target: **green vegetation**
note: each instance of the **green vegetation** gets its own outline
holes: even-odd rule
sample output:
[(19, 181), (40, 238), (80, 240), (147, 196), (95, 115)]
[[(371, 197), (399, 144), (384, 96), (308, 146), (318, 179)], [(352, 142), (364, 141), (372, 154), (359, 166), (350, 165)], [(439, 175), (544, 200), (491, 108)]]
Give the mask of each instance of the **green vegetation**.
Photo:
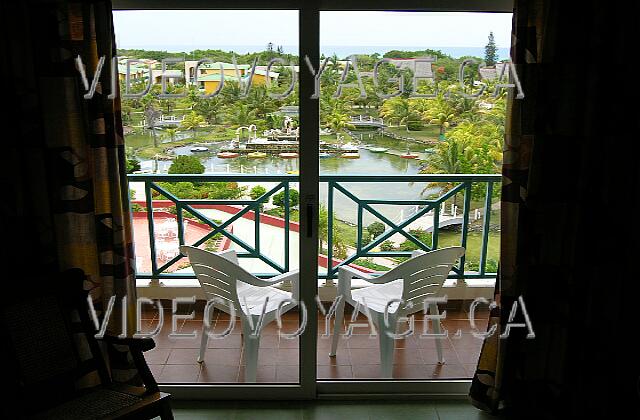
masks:
[[(482, 81), (485, 86), (482, 92), (471, 82), (478, 79), (478, 63), (472, 65), (465, 71), (463, 87), (458, 80), (459, 65), (468, 57), (454, 58), (436, 50), (390, 51), (383, 57), (400, 58), (434, 57), (432, 69), (435, 76), (432, 82), (423, 81), (413, 87), (413, 71), (386, 63), (378, 66), (378, 85), (371, 77), (363, 76), (360, 81), (367, 97), (362, 97), (359, 88), (345, 88), (335, 97), (344, 70), (333, 56), (320, 78), (322, 88), (319, 99), (321, 129), (330, 129), (331, 135), (322, 137), (323, 141), (337, 144), (348, 140), (348, 131), (355, 130), (351, 123), (351, 116), (364, 115), (385, 119), (385, 131), (393, 135), (414, 138), (416, 142), (406, 141), (400, 147), (421, 153), (428, 146), (431, 152), (423, 162), (421, 173), (446, 174), (475, 173), (499, 173), (501, 165), (506, 107), (505, 93), (496, 91), (496, 81)], [(283, 106), (298, 105), (298, 86), (286, 98), (276, 99), (269, 93), (283, 93), (294, 76), (288, 67), (277, 65), (271, 69), (281, 75), (271, 87), (254, 83), (245, 97), (244, 86), (233, 80), (226, 80), (219, 96), (203, 99), (198, 88), (178, 83), (170, 86), (170, 93), (183, 93), (183, 98), (160, 98), (160, 86), (156, 85), (142, 98), (126, 98), (122, 100), (123, 119), (129, 132), (126, 137), (128, 158), (127, 172), (139, 170), (136, 159), (173, 159), (170, 149), (202, 141), (220, 141), (235, 138), (237, 128), (254, 124), (257, 131), (283, 127), (284, 115), (277, 111)], [(161, 184), (167, 191), (181, 198), (239, 199), (247, 194), (254, 200), (267, 190), (258, 185), (248, 192), (234, 183), (200, 183), (178, 182)], [(333, 220), (333, 252), (336, 257), (346, 256), (348, 246), (354, 246), (357, 239), (355, 227), (328, 214), (326, 208), (321, 208), (319, 241), (320, 248), (325, 250), (328, 237), (327, 224), (330, 216)], [(119, 50), (117, 54), (133, 58), (149, 58), (159, 60), (166, 58), (210, 59), (230, 63), (234, 53), (217, 50), (197, 50), (187, 54), (159, 51)], [(296, 56), (284, 54), (272, 45), (263, 52), (235, 55), (238, 64), (266, 65), (271, 58), (280, 57), (289, 63), (301, 64)], [(174, 159), (169, 173), (202, 173), (205, 169), (196, 157), (182, 156)], [(470, 268), (479, 261), (480, 235), (473, 232), (469, 234), (467, 260)], [(358, 55), (359, 72), (371, 72), (380, 54)], [(497, 50), (491, 33), (484, 56), (487, 66), (496, 65)], [(272, 201), (276, 208), (265, 212), (280, 217), (284, 216), (284, 192), (273, 195)], [(498, 259), (498, 234), (492, 232), (488, 255), (489, 267)], [(439, 247), (459, 242), (459, 233), (442, 230), (439, 236)], [(167, 128), (160, 127), (157, 122), (163, 114), (184, 118), (179, 125)], [(473, 184), (472, 201), (475, 207), (481, 205), (485, 189), (484, 184)], [(411, 250), (414, 245), (406, 242), (397, 247), (386, 240), (379, 248), (383, 250)], [(366, 243), (380, 234), (380, 226), (373, 223), (364, 233)], [(388, 138), (380, 142), (381, 146), (399, 148), (399, 140)], [(296, 207), (299, 201), (298, 191), (291, 189), (289, 206)], [(358, 83), (355, 71), (349, 70), (343, 83)], [(427, 244), (431, 244), (431, 233), (415, 232)], [(132, 92), (142, 92), (144, 81), (133, 82)], [(454, 184), (442, 184), (439, 194), (452, 188)], [(298, 220), (299, 212), (291, 207), (291, 220)], [(428, 97), (410, 97), (414, 90)], [(397, 95), (383, 100), (378, 93)], [(403, 89), (399, 91), (399, 77), (404, 79)], [(457, 194), (451, 201), (456, 204), (462, 194)], [(168, 67), (182, 69), (180, 63)], [(494, 188), (494, 196), (498, 196), (500, 188)], [(295, 117), (292, 129), (298, 124)], [(468, 94), (479, 95), (469, 99)]]
[(249, 195), (252, 200), (256, 200), (267, 192), (266, 188), (260, 185), (255, 185), (250, 191)]
[[(289, 208), (294, 208), (298, 206), (299, 202), (299, 192), (295, 189), (289, 189)], [(273, 205), (279, 207), (283, 207), (286, 205), (285, 200), (285, 191), (282, 191), (273, 195), (272, 201)]]
[(498, 57), (497, 50), (497, 46), (496, 46), (493, 32), (490, 32), (487, 45), (485, 47), (485, 62), (487, 66), (493, 66), (496, 64)]
[(171, 174), (200, 174), (204, 173), (205, 168), (202, 164), (199, 159), (193, 156), (186, 156), (177, 156), (173, 161), (169, 168), (168, 173)]
[(389, 271), (390, 267), (385, 266), (378, 264), (374, 263), (372, 258), (359, 258), (354, 261), (354, 264), (371, 269), (377, 271)]

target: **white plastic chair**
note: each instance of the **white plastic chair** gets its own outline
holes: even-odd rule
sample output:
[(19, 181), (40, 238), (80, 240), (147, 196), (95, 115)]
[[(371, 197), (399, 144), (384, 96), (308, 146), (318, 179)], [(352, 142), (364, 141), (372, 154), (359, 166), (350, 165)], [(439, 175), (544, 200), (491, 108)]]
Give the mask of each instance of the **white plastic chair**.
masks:
[[(278, 309), (281, 303), (288, 299), (299, 300), (299, 275), (298, 270), (287, 272), (267, 280), (257, 278), (239, 266), (236, 252), (232, 250), (216, 253), (209, 252), (192, 246), (180, 246), (181, 252), (187, 256), (208, 300), (216, 298), (220, 298), (225, 303), (217, 302), (213, 304), (215, 308), (231, 315), (231, 303), (241, 319), (245, 364), (245, 381), (250, 382), (255, 382), (256, 378), (260, 333), (255, 334), (251, 327), (256, 328), (262, 315), (262, 326), (265, 326), (276, 319)], [(209, 337), (203, 323), (201, 342), (198, 359), (198, 363), (203, 363)], [(271, 286), (286, 281), (291, 282), (292, 292), (287, 292)], [(281, 315), (297, 305), (292, 302), (285, 302), (280, 309)], [(265, 307), (265, 298), (269, 299)]]
[[(394, 338), (387, 334), (396, 334), (397, 321), (404, 317), (423, 310), (425, 298), (438, 294), (456, 260), (465, 253), (464, 247), (448, 247), (425, 253), (421, 251), (414, 252), (413, 257), (384, 274), (376, 277), (348, 266), (340, 266), (338, 278), (338, 295), (343, 297), (337, 305), (330, 357), (336, 356), (339, 333), (343, 324), (345, 301), (368, 317), (376, 328), (380, 347), (381, 373), (383, 377), (391, 377), (394, 355)], [(359, 278), (373, 284), (352, 291), (351, 284), (353, 278)], [(436, 340), (438, 363), (444, 363), (440, 338)], [(429, 312), (432, 316), (440, 314), (436, 303), (429, 303)], [(441, 326), (439, 321), (433, 323), (434, 334), (441, 334)], [(384, 321), (385, 308), (388, 303), (388, 323)], [(403, 300), (390, 303), (394, 299)]]

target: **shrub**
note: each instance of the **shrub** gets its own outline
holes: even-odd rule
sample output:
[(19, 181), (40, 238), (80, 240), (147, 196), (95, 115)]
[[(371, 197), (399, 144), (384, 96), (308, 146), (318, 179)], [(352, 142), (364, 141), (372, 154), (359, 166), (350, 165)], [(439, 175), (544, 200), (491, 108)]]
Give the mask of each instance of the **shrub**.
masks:
[[(291, 208), (296, 207), (299, 203), (299, 192), (294, 189), (289, 189), (289, 207)], [(278, 207), (284, 207), (285, 205), (284, 200), (285, 194), (284, 190), (279, 193), (274, 195), (272, 201), (273, 204)]]
[(186, 155), (182, 155), (175, 158), (169, 168), (168, 173), (171, 174), (200, 174), (204, 173), (205, 169), (204, 165), (200, 161), (199, 159), (193, 156)]
[(367, 231), (371, 237), (371, 239), (375, 238), (384, 233), (385, 229), (385, 225), (382, 223), (378, 221), (376, 221), (367, 226)]
[(266, 188), (260, 185), (255, 185), (250, 191), (249, 195), (253, 201), (254, 200), (255, 200), (267, 192)]
[(395, 246), (393, 242), (389, 240), (385, 240), (387, 241), (382, 242), (380, 246), (380, 250), (386, 252), (393, 251), (395, 250)]

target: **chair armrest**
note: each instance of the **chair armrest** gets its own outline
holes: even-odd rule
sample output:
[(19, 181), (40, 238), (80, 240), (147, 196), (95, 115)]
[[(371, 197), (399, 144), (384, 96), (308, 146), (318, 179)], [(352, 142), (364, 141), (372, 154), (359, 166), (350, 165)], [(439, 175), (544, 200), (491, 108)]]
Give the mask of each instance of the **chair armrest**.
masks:
[(148, 393), (158, 392), (159, 390), (158, 384), (150, 370), (143, 353), (156, 347), (153, 338), (140, 338), (126, 337), (122, 338), (113, 336), (106, 335), (101, 339), (110, 344), (127, 346), (131, 355), (136, 368), (143, 383)]
[(355, 278), (362, 279), (370, 283), (375, 284), (382, 284), (390, 282), (395, 280), (384, 275), (389, 272), (381, 272), (384, 274), (380, 276), (375, 276), (370, 273), (367, 273), (350, 266), (339, 266), (339, 275), (345, 276), (350, 276), (350, 279)]
[(124, 345), (129, 347), (133, 351), (145, 352), (151, 350), (155, 348), (155, 341), (151, 338), (144, 338), (126, 337), (122, 338), (114, 336), (105, 335), (102, 340), (109, 343), (117, 345)]
[(298, 269), (287, 272), (288, 273), (283, 273), (275, 277), (270, 280), (274, 284), (281, 282), (287, 281), (291, 281), (291, 286), (292, 298), (297, 301), (299, 301), (299, 270)]
[(256, 277), (252, 275), (249, 277), (244, 278), (240, 278), (239, 281), (255, 286), (259, 287), (263, 287), (272, 286), (281, 282), (289, 280), (293, 282), (297, 278), (299, 274), (299, 270), (295, 270), (280, 274), (270, 279), (261, 279)]

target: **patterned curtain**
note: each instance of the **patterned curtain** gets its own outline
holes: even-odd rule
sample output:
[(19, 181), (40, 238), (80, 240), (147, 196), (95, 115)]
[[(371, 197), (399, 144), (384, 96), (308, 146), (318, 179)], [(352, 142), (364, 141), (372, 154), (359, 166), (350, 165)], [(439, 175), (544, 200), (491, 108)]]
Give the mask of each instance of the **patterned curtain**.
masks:
[(622, 232), (606, 221), (619, 220), (622, 214), (638, 214), (638, 198), (624, 199), (638, 194), (639, 167), (627, 144), (638, 131), (635, 84), (626, 84), (609, 70), (625, 68), (632, 48), (627, 41), (638, 39), (638, 5), (630, 4), (623, 10), (595, 0), (576, 3), (545, 0), (515, 0), (511, 53), (525, 96), (523, 100), (510, 96), (505, 141), (501, 209), (501, 262), (497, 301), (501, 306), (491, 313), (490, 325), (498, 324), (498, 333), (503, 332), (513, 303), (522, 295), (535, 332), (535, 339), (525, 339), (526, 330), (512, 331), (508, 339), (499, 339), (496, 334), (484, 343), (470, 393), (473, 404), (486, 411), (501, 411), (516, 418), (607, 418), (620, 407), (633, 407), (622, 418), (640, 418), (640, 372), (636, 346), (618, 345), (617, 339), (632, 331), (638, 288), (632, 261), (637, 259), (637, 228)]
[(502, 304), (491, 311), (488, 328), (497, 327), (497, 332), (484, 342), (470, 392), (473, 404), (482, 409), (493, 412), (500, 408), (503, 396), (501, 392), (503, 363), (506, 342), (497, 338), (504, 328), (501, 319), (502, 308), (510, 309), (512, 303), (518, 297), (519, 251), (527, 244), (526, 230), (520, 228), (521, 224), (527, 224), (527, 190), (530, 173), (531, 157), (535, 133), (533, 120), (527, 116), (535, 109), (536, 99), (536, 78), (542, 56), (542, 44), (546, 22), (544, 18), (544, 1), (516, 1), (512, 24), (513, 30), (511, 52), (511, 60), (514, 64), (525, 95), (524, 99), (515, 99), (514, 91), (510, 90), (508, 98), (506, 134), (503, 156), (501, 207), (501, 252), (499, 278), (497, 283), (495, 301)]
[[(0, 180), (9, 198), (2, 209), (3, 230), (16, 240), (9, 252), (26, 267), (50, 267), (53, 271), (79, 267), (88, 275), (85, 287), (89, 289), (99, 314), (113, 295), (117, 298), (109, 329), (116, 334), (120, 333), (121, 297), (128, 296), (127, 316), (129, 332), (135, 323), (135, 277), (131, 221), (129, 213), (126, 167), (119, 98), (111, 99), (111, 65), (115, 50), (110, 1), (31, 0), (24, 2), (2, 2), (2, 27), (7, 54), (3, 54), (3, 70), (10, 94), (7, 117), (9, 134), (7, 157)], [(80, 55), (90, 84), (101, 56), (106, 58), (94, 96), (84, 99), (85, 90), (75, 62)], [(128, 370), (127, 354), (110, 349), (113, 374), (130, 380), (136, 373)]]

